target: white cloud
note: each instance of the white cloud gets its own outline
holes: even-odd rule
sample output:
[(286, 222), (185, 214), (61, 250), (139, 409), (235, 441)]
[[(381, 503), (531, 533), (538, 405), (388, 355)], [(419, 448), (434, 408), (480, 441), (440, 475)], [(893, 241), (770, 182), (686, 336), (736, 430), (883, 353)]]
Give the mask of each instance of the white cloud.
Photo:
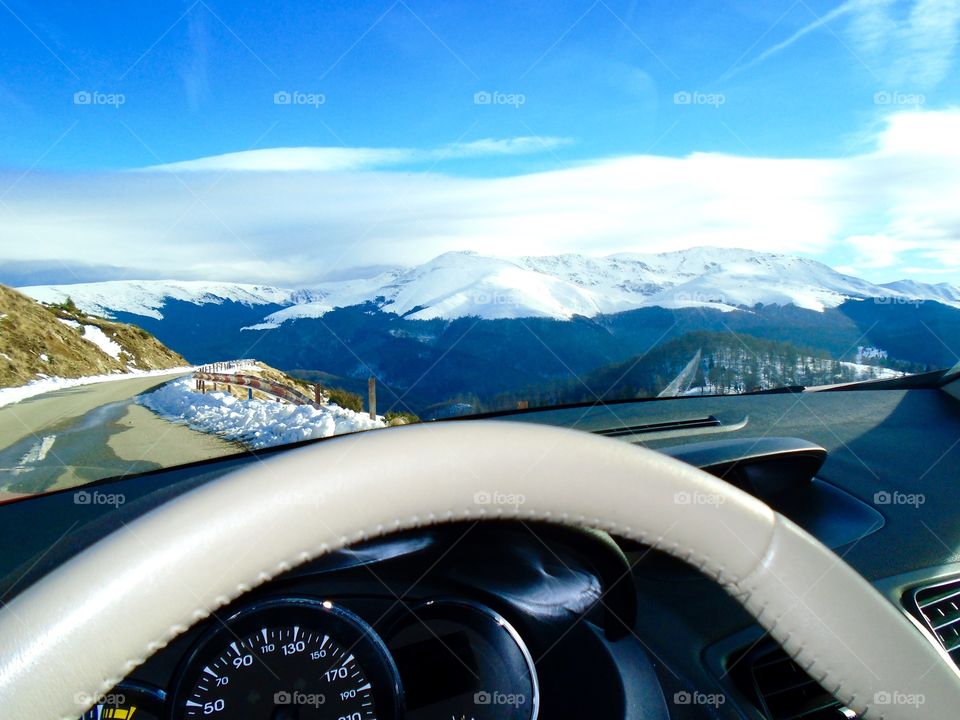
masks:
[(876, 235), (855, 235), (846, 239), (847, 244), (857, 253), (856, 261), (849, 269), (855, 273), (857, 268), (862, 273), (864, 269), (887, 268), (895, 267), (900, 264), (902, 254), (916, 247), (912, 242), (890, 237), (883, 234)]
[[(444, 251), (471, 249), (494, 255), (672, 250), (703, 244), (809, 254), (880, 281), (898, 279), (906, 267), (938, 269), (946, 263), (957, 269), (952, 281), (960, 279), (960, 146), (960, 110), (903, 113), (890, 117), (869, 153), (837, 159), (759, 158), (703, 153), (677, 158), (643, 155), (598, 160), (556, 170), (503, 178), (467, 178), (427, 171), (407, 172), (402, 163), (452, 150), (446, 147), (427, 151), (314, 148), (243, 153), (195, 161), (191, 169), (216, 170), (214, 174), (170, 166), (166, 170), (94, 175), (28, 175), (5, 197), (0, 209), (0, 259), (133, 266), (154, 278), (159, 272), (174, 277), (299, 284), (358, 265), (410, 264), (424, 261)], [(533, 139), (453, 146), (455, 154), (519, 152), (531, 148)]]

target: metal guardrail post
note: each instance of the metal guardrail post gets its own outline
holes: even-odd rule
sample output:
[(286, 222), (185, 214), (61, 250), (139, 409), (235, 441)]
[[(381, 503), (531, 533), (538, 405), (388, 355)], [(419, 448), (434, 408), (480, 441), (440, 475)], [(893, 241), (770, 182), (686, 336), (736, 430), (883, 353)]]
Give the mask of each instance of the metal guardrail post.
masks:
[(377, 416), (376, 411), (376, 378), (371, 376), (368, 380), (368, 409), (370, 418), (375, 420)]

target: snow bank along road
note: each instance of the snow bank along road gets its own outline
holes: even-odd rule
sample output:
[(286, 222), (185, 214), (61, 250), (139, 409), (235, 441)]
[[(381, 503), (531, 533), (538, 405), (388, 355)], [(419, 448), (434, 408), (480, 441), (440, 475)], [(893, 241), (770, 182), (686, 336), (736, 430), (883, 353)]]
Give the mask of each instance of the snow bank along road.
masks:
[(167, 421), (136, 402), (137, 396), (182, 375), (183, 371), (164, 375), (139, 376), (53, 390), (0, 408), (0, 500), (17, 495), (71, 487), (102, 478), (149, 470), (235, 452), (241, 448), (225, 440)]
[(382, 418), (372, 419), (365, 413), (359, 413), (333, 404), (317, 405), (313, 403), (299, 405), (259, 400), (240, 400), (228, 393), (221, 392), (199, 393), (193, 389), (194, 382), (188, 378), (181, 378), (168, 383), (154, 392), (141, 396), (138, 402), (171, 421), (185, 424), (192, 428), (240, 442), (249, 447), (256, 448), (384, 427), (385, 423)]

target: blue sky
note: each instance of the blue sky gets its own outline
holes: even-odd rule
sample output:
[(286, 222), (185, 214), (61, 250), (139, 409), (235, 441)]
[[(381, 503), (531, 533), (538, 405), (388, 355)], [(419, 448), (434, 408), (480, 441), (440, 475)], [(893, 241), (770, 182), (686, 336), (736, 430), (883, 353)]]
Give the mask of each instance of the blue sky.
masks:
[[(960, 216), (946, 198), (960, 190), (956, 164), (960, 86), (955, 57), (960, 9), (958, 0), (734, 2), (425, 2), (260, 2), (56, 3), (3, 0), (0, 5), (0, 254), (8, 268), (93, 266), (92, 276), (216, 274), (219, 279), (302, 282), (351, 265), (420, 262), (445, 249), (538, 253), (676, 249), (693, 244), (739, 245), (807, 254), (873, 280), (917, 279), (960, 282)], [(247, 260), (190, 267), (164, 259), (192, 249), (204, 256), (243, 247)], [(638, 195), (652, 203), (651, 212), (637, 215)]]

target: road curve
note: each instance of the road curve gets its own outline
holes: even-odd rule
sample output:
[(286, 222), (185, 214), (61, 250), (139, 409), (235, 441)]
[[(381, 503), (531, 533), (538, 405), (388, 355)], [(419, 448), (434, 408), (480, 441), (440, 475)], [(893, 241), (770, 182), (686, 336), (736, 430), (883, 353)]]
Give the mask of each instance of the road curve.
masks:
[(78, 486), (97, 479), (139, 472), (236, 452), (239, 446), (167, 421), (134, 402), (137, 396), (186, 373), (179, 372), (164, 376), (136, 377), (58, 390), (0, 408), (0, 501), (26, 494)]

